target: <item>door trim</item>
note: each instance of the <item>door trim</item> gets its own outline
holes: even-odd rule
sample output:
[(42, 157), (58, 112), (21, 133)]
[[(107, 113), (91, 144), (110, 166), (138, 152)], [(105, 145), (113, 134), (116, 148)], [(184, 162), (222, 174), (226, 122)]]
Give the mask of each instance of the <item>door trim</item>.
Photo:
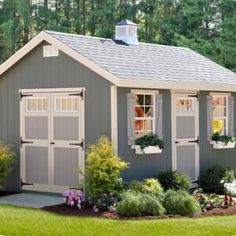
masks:
[[(176, 149), (176, 145), (179, 145), (175, 143), (176, 131), (176, 106), (175, 99), (176, 95), (184, 96), (193, 95), (198, 95), (198, 91), (181, 91), (171, 90), (171, 126), (172, 138), (172, 142), (171, 147), (172, 145), (171, 166), (173, 171), (177, 169), (177, 164)], [(196, 178), (196, 181), (199, 176), (200, 166), (199, 150), (200, 148), (198, 143), (194, 144), (198, 146), (199, 147), (195, 149), (196, 160), (195, 158), (195, 180)], [(196, 115), (195, 130), (196, 134), (195, 136), (199, 138), (199, 102), (197, 98), (197, 101), (195, 105), (196, 111)], [(189, 145), (191, 144), (183, 139), (182, 144)]]
[[(25, 129), (24, 122), (24, 105), (21, 99), (22, 94), (23, 95), (30, 95), (34, 96), (34, 94), (42, 94), (46, 95), (46, 94), (50, 96), (50, 94), (58, 93), (60, 94), (73, 92), (72, 93), (86, 92), (84, 87), (79, 87), (81, 88), (61, 88), (29, 89), (19, 89), (18, 91), (20, 96), (19, 97), (19, 103), (20, 131), (20, 135), (21, 137)], [(83, 141), (83, 148), (80, 148), (80, 157), (81, 165), (80, 167), (83, 174), (85, 167), (85, 111), (85, 100), (83, 96), (81, 100), (81, 105), (79, 113), (81, 118), (79, 126), (80, 126), (80, 141)], [(31, 144), (24, 144), (24, 147), (20, 147), (20, 179), (24, 178), (25, 179), (26, 172), (25, 171), (25, 167), (22, 163), (23, 160), (24, 162), (25, 155), (24, 157), (25, 147), (28, 146), (34, 146)], [(44, 186), (36, 184), (36, 189), (31, 191), (59, 192), (63, 191), (62, 190), (62, 188), (58, 188), (54, 186), (53, 190), (49, 189), (48, 186)], [(78, 172), (78, 179), (81, 180), (84, 178), (82, 174)], [(49, 172), (51, 168), (55, 168), (51, 165), (50, 161), (48, 164), (48, 171)], [(26, 189), (31, 190), (31, 189), (30, 185), (28, 186), (24, 186), (25, 191)], [(50, 133), (51, 129), (50, 125), (47, 132)], [(52, 105), (50, 99), (49, 106), (52, 109), (51, 107)], [(37, 186), (41, 189), (37, 191)], [(49, 179), (49, 183), (52, 182), (51, 179), (50, 179)], [(49, 155), (51, 155), (50, 151), (50, 147), (49, 150)], [(49, 122), (51, 125), (51, 121), (49, 118)], [(48, 173), (49, 177), (50, 178), (50, 173), (49, 173)], [(50, 112), (49, 110), (47, 113)], [(20, 141), (19, 144), (20, 145)]]

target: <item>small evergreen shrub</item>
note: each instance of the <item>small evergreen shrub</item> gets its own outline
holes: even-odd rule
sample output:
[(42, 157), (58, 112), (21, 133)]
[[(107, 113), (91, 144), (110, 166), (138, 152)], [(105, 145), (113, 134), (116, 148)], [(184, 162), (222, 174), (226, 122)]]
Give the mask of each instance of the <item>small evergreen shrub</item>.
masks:
[(189, 177), (185, 174), (177, 171), (168, 171), (164, 172), (161, 172), (157, 177), (161, 185), (164, 189), (165, 191), (169, 189), (178, 190), (184, 190), (188, 191), (190, 189), (191, 185), (191, 181)]
[(9, 146), (5, 145), (0, 145), (0, 186), (3, 186), (5, 183), (6, 179), (11, 172), (12, 170), (12, 165), (15, 159), (16, 154), (12, 151), (11, 150)]
[(158, 195), (163, 192), (163, 190), (158, 180), (153, 178), (148, 178), (141, 181), (132, 181), (129, 186), (129, 188), (138, 192), (145, 193), (149, 194)]
[(192, 196), (187, 192), (185, 191), (179, 190), (181, 191), (168, 190), (164, 196), (163, 205), (167, 212), (167, 214), (171, 214), (186, 215), (195, 215), (200, 213), (201, 212), (201, 208), (198, 201)]
[(151, 194), (149, 194), (138, 192), (132, 190), (128, 190), (121, 195), (122, 200), (121, 201), (118, 205), (117, 207), (117, 211), (118, 215), (125, 217), (148, 216), (147, 215), (157, 216), (165, 213), (165, 210), (160, 202), (157, 197)]
[(201, 176), (200, 181), (201, 188), (202, 188), (204, 192), (208, 193), (212, 193), (223, 194), (224, 192), (224, 183), (230, 183), (234, 181), (235, 175), (233, 170), (229, 170), (218, 165), (214, 165), (205, 171), (203, 175)]
[(115, 194), (122, 190), (123, 185), (122, 187), (121, 171), (128, 167), (128, 164), (120, 159), (115, 153), (112, 146), (111, 142), (105, 137), (101, 137), (96, 144), (90, 146), (87, 153), (85, 172), (85, 176), (86, 192), (90, 198), (94, 201), (103, 198), (105, 193), (111, 194), (109, 193)]

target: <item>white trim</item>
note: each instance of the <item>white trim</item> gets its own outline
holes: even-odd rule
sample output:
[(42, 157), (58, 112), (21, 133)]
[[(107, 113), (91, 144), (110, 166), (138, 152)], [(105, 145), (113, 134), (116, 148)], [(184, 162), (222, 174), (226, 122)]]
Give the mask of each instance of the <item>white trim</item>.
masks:
[(72, 88), (44, 88), (28, 89), (19, 89), (19, 93), (25, 94), (42, 93), (55, 93), (60, 92), (58, 93), (63, 92), (80, 92), (81, 90), (85, 91), (85, 88), (83, 87), (76, 87)]
[(113, 74), (95, 63), (79, 53), (60, 41), (55, 38), (46, 32), (43, 31), (40, 33), (19, 50), (0, 66), (0, 75), (1, 75), (32, 50), (41, 43), (45, 41), (66, 54), (77, 61), (90, 69), (96, 73), (109, 81), (119, 87), (147, 88), (158, 89), (165, 89), (188, 90), (216, 91), (236, 91), (236, 84), (225, 83), (201, 82), (189, 82), (167, 81), (156, 80), (150, 79), (151, 80), (137, 79), (122, 79)]
[(236, 91), (236, 84), (214, 83), (208, 83), (188, 82), (164, 81), (154, 80), (128, 79), (119, 79), (118, 84), (119, 87), (145, 88), (160, 89), (182, 90), (187, 90), (187, 91), (191, 90), (204, 91), (227, 91), (231, 92)]
[[(199, 164), (200, 166), (199, 159), (199, 147), (197, 143), (189, 143), (189, 141), (198, 139), (199, 137), (199, 103), (196, 97), (195, 101), (193, 113), (181, 113), (181, 116), (188, 116), (194, 114), (195, 118), (195, 137), (193, 138), (179, 139), (177, 140), (176, 135), (176, 115), (177, 117), (176, 110), (176, 99), (178, 96), (187, 98), (189, 94), (190, 95), (197, 94), (197, 90), (194, 94), (194, 92), (190, 92), (182, 93), (184, 92), (179, 93), (178, 91), (171, 91), (172, 98), (171, 99), (171, 105), (172, 117), (171, 116), (172, 129), (172, 170), (176, 170), (177, 168), (177, 164), (176, 147), (179, 146), (190, 146), (194, 145), (195, 147), (195, 179), (196, 181), (199, 176)], [(175, 143), (175, 141), (176, 141), (180, 142), (179, 143)]]
[(131, 89), (131, 93), (138, 94), (159, 94), (159, 91), (157, 90), (153, 90), (147, 89), (149, 90), (141, 89)]
[(117, 86), (113, 85), (111, 87), (111, 120), (111, 137), (112, 143), (116, 153), (118, 153), (118, 125), (117, 121), (118, 117), (117, 118), (118, 113), (117, 95)]

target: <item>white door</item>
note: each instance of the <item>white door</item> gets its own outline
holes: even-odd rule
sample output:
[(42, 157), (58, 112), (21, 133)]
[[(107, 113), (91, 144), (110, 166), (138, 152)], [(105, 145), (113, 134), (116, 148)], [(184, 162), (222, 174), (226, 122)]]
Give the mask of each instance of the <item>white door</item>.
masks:
[(79, 90), (76, 92), (35, 92), (32, 90), (31, 92), (27, 91), (22, 93), (20, 105), (21, 116), (21, 127), (20, 131), (21, 137), (21, 178), (24, 189), (37, 191), (60, 192), (77, 185), (82, 177), (79, 173), (79, 170), (83, 170), (84, 166), (84, 152), (83, 148), (84, 142), (83, 118), (84, 112), (84, 102)]
[(198, 180), (199, 174), (199, 118), (198, 116), (199, 112), (197, 94), (194, 93), (190, 94), (173, 94), (172, 99), (172, 148), (172, 166), (173, 170), (177, 170), (186, 174), (190, 177), (192, 181)]

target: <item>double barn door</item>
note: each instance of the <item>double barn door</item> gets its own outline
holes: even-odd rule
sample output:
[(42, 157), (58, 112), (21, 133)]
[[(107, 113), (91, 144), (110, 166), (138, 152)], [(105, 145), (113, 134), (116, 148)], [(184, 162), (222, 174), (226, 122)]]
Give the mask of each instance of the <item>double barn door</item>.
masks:
[(83, 90), (78, 88), (78, 91), (68, 92), (28, 92), (21, 91), (20, 113), (21, 130), (20, 128), (21, 144), (21, 178), (23, 189), (36, 191), (57, 192), (61, 192), (78, 184), (82, 177), (79, 173), (84, 167), (84, 154), (83, 148), (84, 142), (83, 121), (84, 111)]

